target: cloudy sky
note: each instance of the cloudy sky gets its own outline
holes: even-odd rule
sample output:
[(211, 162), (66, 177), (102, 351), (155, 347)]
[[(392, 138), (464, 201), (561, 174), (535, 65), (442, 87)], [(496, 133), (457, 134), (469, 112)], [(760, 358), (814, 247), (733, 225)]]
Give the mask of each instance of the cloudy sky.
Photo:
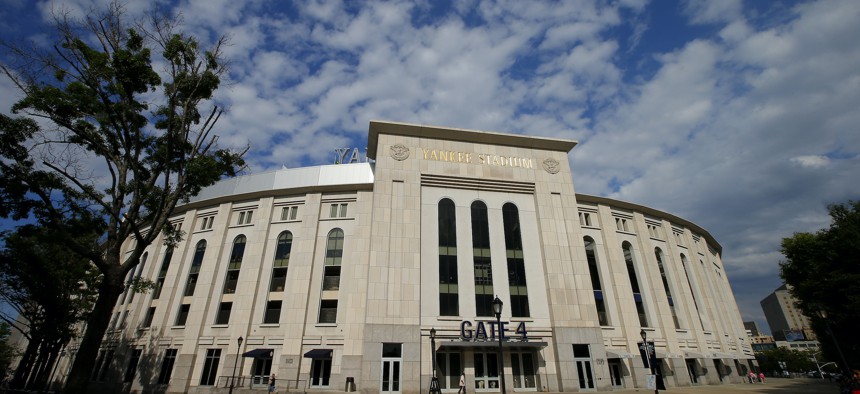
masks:
[[(529, 1), (287, 2), (275, 1), (185, 0), (156, 3), (183, 17), (185, 29), (208, 44), (224, 33), (232, 39), (226, 54), (232, 63), (228, 84), (218, 92), (217, 101), (229, 109), (218, 125), (222, 146), (249, 146), (250, 172), (332, 163), (335, 147), (365, 147), (369, 120), (386, 120), (579, 140), (570, 157), (577, 191), (639, 203), (676, 214), (707, 228), (723, 246), (723, 259), (744, 320), (755, 319), (767, 330), (759, 301), (782, 283), (778, 277), (779, 241), (797, 231), (813, 231), (827, 226), (826, 204), (860, 198), (860, 1), (747, 1), (733, 0), (657, 1), (637, 0), (544, 2)], [(21, 0), (0, 0), (0, 37), (46, 42), (51, 10), (62, 4), (75, 15), (104, 0), (50, 2)], [(16, 95), (6, 80), (0, 80), (0, 110), (7, 111)], [(127, 2), (126, 13), (139, 16), (155, 3)]]

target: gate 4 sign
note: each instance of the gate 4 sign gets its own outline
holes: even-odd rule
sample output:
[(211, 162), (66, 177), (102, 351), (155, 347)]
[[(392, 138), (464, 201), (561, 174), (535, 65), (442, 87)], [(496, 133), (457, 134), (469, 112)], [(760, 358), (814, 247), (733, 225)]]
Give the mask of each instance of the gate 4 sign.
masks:
[[(510, 322), (482, 321), (476, 321), (474, 325), (471, 321), (462, 321), (460, 328), (460, 338), (465, 341), (476, 341), (497, 340), (497, 331), (499, 337), (504, 340), (509, 330), (507, 326)], [(525, 322), (519, 322), (514, 333), (523, 340), (527, 340), (527, 332)]]

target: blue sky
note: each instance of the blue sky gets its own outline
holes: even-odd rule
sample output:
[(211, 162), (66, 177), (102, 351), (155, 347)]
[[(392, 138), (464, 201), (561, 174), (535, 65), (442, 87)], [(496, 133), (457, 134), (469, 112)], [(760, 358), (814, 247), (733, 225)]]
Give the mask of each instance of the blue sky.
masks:
[[(385, 120), (573, 139), (581, 143), (569, 154), (577, 192), (611, 197), (657, 208), (691, 220), (709, 230), (723, 246), (723, 260), (744, 320), (755, 319), (766, 329), (759, 301), (781, 284), (778, 277), (779, 241), (797, 231), (815, 231), (828, 225), (826, 204), (860, 198), (857, 181), (860, 170), (860, 1), (650, 1), (644, 0), (542, 2), (523, 1), (309, 2), (196, 0), (173, 2), (128, 2), (127, 15), (139, 16), (155, 3), (183, 16), (185, 30), (208, 44), (224, 33), (232, 39), (226, 53), (232, 64), (229, 79), (215, 99), (229, 110), (216, 127), (223, 146), (249, 146), (249, 172), (332, 163), (335, 147), (365, 147), (369, 120)], [(63, 5), (75, 16), (104, 1), (47, 1), (0, 0), (0, 33), (4, 39), (23, 38), (45, 43), (50, 11)], [(0, 80), (0, 110), (8, 111), (17, 94), (6, 79)]]

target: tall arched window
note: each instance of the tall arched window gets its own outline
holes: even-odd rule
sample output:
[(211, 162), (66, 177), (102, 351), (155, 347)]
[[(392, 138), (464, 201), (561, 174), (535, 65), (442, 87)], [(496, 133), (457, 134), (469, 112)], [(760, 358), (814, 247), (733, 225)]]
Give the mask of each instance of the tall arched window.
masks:
[(629, 242), (625, 241), (622, 245), (623, 252), (629, 279), (631, 284), (635, 304), (641, 328), (642, 327), (648, 327), (647, 317), (645, 312), (644, 303), (640, 290), (640, 287), (635, 269), (632, 250), (632, 246)]
[(130, 270), (127, 284), (126, 288), (126, 292), (129, 296), (127, 300), (129, 304), (133, 301), (135, 292), (132, 288), (133, 283), (141, 278), (145, 264), (148, 258), (148, 252), (145, 252), (140, 259), (138, 265)]
[(458, 279), (455, 206), (452, 200), (446, 198), (441, 200), (438, 205), (439, 265), (439, 307), (441, 316), (459, 316), (459, 308)]
[(506, 254), (510, 293), (511, 303), (510, 301), (512, 317), (526, 317), (530, 316), (525, 268), (520, 225), (517, 206), (512, 203), (505, 203), (502, 208), (506, 247)]
[(663, 260), (663, 253), (659, 247), (655, 249), (655, 255), (658, 265), (659, 270), (661, 277), (662, 282), (667, 298), (668, 304), (669, 304), (674, 324), (676, 329), (680, 329), (680, 325), (673, 299), (668, 277), (665, 270)]
[(488, 212), (486, 204), (480, 201), (474, 201), (471, 206), (471, 219), (474, 275), (476, 306), (476, 316), (493, 316), (492, 302), (494, 298), (490, 244), (488, 218)]
[[(336, 227), (330, 231), (327, 238), (326, 247), (326, 255), (324, 265), (323, 291), (334, 291), (339, 290), (339, 286), (344, 243), (344, 231)], [(336, 323), (338, 300), (336, 295), (332, 296), (324, 293), (323, 298), (320, 303), (320, 309), (318, 323)]]
[(272, 276), (269, 291), (284, 291), (291, 252), (293, 236), (289, 231), (285, 231), (280, 233), (277, 239), (277, 244), (274, 258)]
[(246, 237), (243, 235), (239, 235), (234, 240), (229, 263), (223, 292), (226, 294), (230, 294), (235, 293), (237, 287), (239, 274), (246, 244)]
[(155, 288), (153, 294), (153, 299), (157, 299), (159, 298), (165, 282), (166, 274), (169, 268), (170, 263), (173, 255), (173, 246), (168, 246), (163, 259), (158, 275)]
[(204, 256), (206, 248), (206, 240), (202, 240), (197, 243), (186, 285), (184, 293), (184, 296), (193, 296), (198, 278), (200, 269)]
[(594, 293), (595, 302), (600, 325), (605, 327), (609, 325), (600, 276), (595, 249), (595, 241), (590, 237), (587, 236), (583, 238), (592, 286)]
[(682, 262), (682, 266), (691, 292), (692, 298), (694, 302), (694, 306), (696, 310), (696, 314), (700, 322), (702, 329), (705, 330), (704, 323), (701, 317), (701, 314), (696, 296), (696, 291), (693, 286), (689, 275), (687, 265), (688, 267), (688, 261), (685, 255), (682, 253), (680, 255)]

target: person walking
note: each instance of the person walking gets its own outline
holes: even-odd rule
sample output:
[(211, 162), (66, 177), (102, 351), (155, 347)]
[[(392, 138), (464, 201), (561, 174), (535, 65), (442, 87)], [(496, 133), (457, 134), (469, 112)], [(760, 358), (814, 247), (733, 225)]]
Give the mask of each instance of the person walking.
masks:
[(273, 373), (270, 378), (269, 383), (268, 392), (271, 393), (275, 393), (276, 377), (274, 373)]
[(765, 376), (762, 371), (761, 373), (760, 371), (759, 375), (759, 379), (760, 383), (765, 383)]
[(461, 374), (459, 382), (459, 387), (458, 394), (466, 394), (465, 372), (463, 371)]
[(754, 372), (752, 371), (750, 371), (747, 377), (748, 379), (748, 383), (754, 383), (755, 379), (756, 381), (756, 376)]

